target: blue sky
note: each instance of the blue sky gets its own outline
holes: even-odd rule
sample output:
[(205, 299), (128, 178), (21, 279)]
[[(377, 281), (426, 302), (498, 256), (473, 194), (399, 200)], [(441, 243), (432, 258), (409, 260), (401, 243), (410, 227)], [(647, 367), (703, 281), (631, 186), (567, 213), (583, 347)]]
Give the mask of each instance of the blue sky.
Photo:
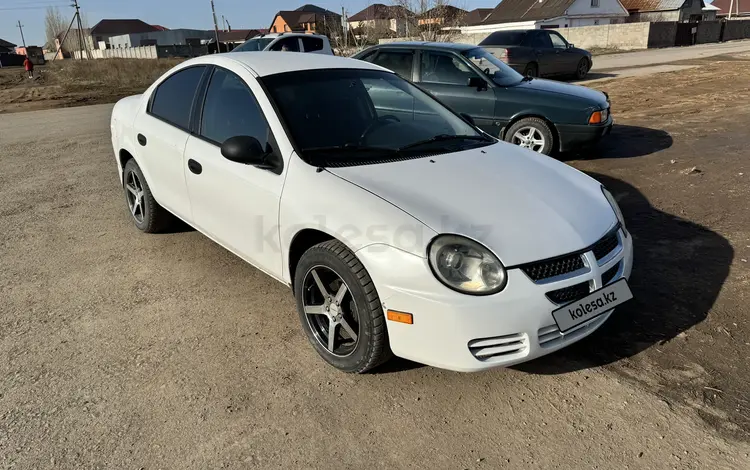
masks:
[[(79, 0), (83, 14), (92, 26), (102, 18), (139, 18), (151, 24), (158, 24), (170, 28), (213, 29), (209, 0)], [(342, 6), (352, 15), (377, 0), (320, 0), (307, 2), (301, 0), (215, 0), (219, 22), (222, 14), (226, 16), (234, 29), (269, 27), (277, 10), (293, 10), (305, 3), (311, 3), (340, 13)], [(64, 16), (72, 19), (73, 9), (69, 6), (72, 1), (58, 0), (0, 0), (0, 38), (13, 43), (21, 44), (19, 30), (16, 26), (18, 19), (24, 26), (24, 34), (28, 45), (43, 45), (45, 40), (44, 25), (45, 7), (50, 5), (59, 6)], [(498, 0), (459, 0), (454, 3), (463, 8), (494, 7)], [(380, 0), (380, 3), (390, 4), (391, 0)]]

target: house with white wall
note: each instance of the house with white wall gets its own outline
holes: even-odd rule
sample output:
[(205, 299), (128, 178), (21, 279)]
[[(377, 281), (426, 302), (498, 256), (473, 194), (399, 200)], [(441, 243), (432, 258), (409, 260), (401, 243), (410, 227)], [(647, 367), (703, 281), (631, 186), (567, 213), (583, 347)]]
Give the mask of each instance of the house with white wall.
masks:
[(628, 13), (619, 0), (503, 0), (481, 23), (462, 27), (461, 32), (465, 34), (480, 33), (488, 33), (500, 30), (521, 29), (559, 28), (597, 25), (604, 25), (623, 22), (623, 19), (628, 17)]

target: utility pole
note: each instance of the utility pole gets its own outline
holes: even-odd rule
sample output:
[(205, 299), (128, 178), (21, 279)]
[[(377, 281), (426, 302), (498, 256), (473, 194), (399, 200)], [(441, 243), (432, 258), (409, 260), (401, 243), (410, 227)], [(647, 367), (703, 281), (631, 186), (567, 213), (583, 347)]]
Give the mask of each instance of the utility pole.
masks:
[(83, 26), (80, 13), (80, 7), (77, 0), (73, 0), (73, 6), (75, 10), (74, 20), (77, 20), (79, 44), (80, 44), (81, 60), (83, 58), (85, 50), (87, 59), (91, 59), (90, 53), (83, 29)]
[(347, 49), (348, 47), (348, 23), (345, 9), (342, 5), (342, 31), (344, 38), (344, 48)]
[(217, 18), (215, 10), (214, 0), (211, 0), (211, 6), (213, 17), (214, 27), (215, 31), (215, 35), (217, 46), (217, 53), (221, 52), (220, 48), (219, 35), (218, 27)]
[[(21, 39), (22, 37), (22, 43), (25, 51), (26, 49), (26, 45), (24, 36), (23, 31), (23, 26), (19, 19), (17, 27), (20, 29)], [(27, 53), (26, 55), (28, 55), (28, 50)]]
[[(730, 0), (730, 3), (728, 15), (728, 19), (731, 19), (732, 13), (732, 11), (734, 0)], [(739, 0), (738, 3), (739, 5)]]

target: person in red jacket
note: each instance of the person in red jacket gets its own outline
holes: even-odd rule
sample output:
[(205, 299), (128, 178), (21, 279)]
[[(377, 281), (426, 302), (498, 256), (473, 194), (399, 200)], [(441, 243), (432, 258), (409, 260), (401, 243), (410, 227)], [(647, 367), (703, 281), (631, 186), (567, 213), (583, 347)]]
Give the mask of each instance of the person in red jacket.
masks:
[(27, 56), (24, 62), (24, 67), (27, 72), (30, 79), (34, 77), (33, 76), (34, 65), (31, 61), (28, 56)]

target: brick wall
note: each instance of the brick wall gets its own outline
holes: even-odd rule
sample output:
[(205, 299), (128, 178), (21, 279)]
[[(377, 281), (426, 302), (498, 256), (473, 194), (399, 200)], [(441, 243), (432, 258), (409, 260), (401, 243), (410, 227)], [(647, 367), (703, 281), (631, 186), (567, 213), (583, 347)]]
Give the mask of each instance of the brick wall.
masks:
[(577, 47), (586, 49), (593, 48), (641, 49), (648, 48), (649, 23), (626, 23), (624, 24), (618, 24), (562, 28), (556, 30)]

